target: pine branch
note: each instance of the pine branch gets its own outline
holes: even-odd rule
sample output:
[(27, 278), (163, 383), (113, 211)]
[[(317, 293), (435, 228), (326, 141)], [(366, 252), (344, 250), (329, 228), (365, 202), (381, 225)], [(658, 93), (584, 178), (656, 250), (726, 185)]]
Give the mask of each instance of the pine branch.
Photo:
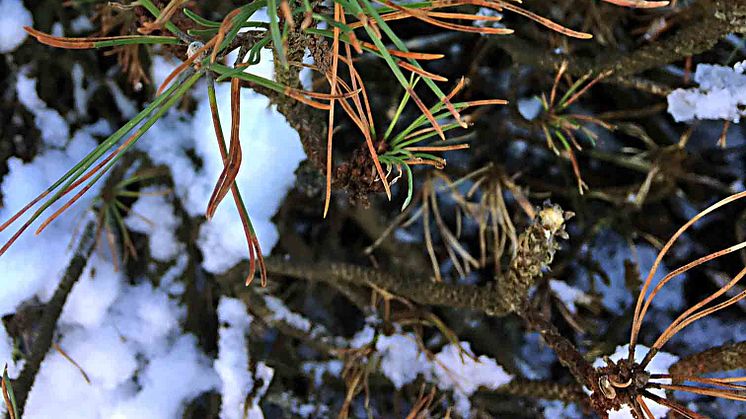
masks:
[[(608, 54), (605, 49), (603, 56), (592, 58), (575, 57), (568, 61), (569, 65), (567, 71), (576, 76), (581, 76), (589, 72), (596, 74), (609, 70), (614, 70), (613, 76), (603, 81), (630, 85), (630, 77), (648, 70), (666, 65), (679, 60), (708, 51), (720, 40), (731, 33), (746, 33), (746, 0), (702, 0), (695, 3), (688, 9), (682, 12), (683, 22), (680, 28), (670, 36), (663, 37), (654, 42), (635, 49), (627, 53)], [(567, 57), (556, 54), (517, 36), (491, 38), (490, 42), (508, 52), (514, 61), (548, 70), (558, 68)], [(662, 92), (659, 86), (646, 86), (654, 91)]]
[(728, 344), (717, 347), (711, 348), (702, 352), (682, 358), (670, 367), (669, 373), (673, 375), (690, 376), (700, 375), (708, 373), (727, 371), (746, 367), (746, 342), (738, 342), (740, 343)]
[(65, 303), (73, 287), (80, 277), (95, 246), (95, 224), (91, 222), (85, 227), (77, 248), (54, 294), (45, 307), (40, 322), (39, 328), (34, 338), (32, 347), (23, 369), (17, 378), (13, 382), (13, 388), (15, 392), (19, 414), (23, 416), (26, 401), (42, 362), (51, 346), (57, 323)]

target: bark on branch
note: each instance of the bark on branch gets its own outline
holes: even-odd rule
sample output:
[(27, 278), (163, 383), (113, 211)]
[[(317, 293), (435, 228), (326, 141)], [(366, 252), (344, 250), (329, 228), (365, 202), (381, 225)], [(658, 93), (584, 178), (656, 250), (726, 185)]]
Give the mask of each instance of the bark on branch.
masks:
[(67, 268), (63, 277), (49, 302), (45, 306), (30, 354), (26, 360), (25, 364), (17, 379), (13, 380), (13, 387), (20, 416), (23, 416), (26, 401), (33, 385), (40, 366), (51, 346), (57, 323), (65, 303), (74, 285), (80, 277), (86, 265), (95, 244), (95, 223), (89, 223), (84, 230), (76, 251)]
[[(419, 304), (480, 311), (491, 316), (505, 316), (514, 312), (524, 319), (528, 328), (538, 332), (555, 352), (563, 365), (567, 367), (578, 382), (596, 390), (596, 370), (587, 362), (571, 341), (562, 336), (554, 326), (539, 314), (529, 308), (528, 300), (529, 290), (552, 261), (555, 252), (559, 247), (558, 238), (566, 238), (565, 223), (572, 215), (557, 206), (546, 203), (538, 212), (536, 219), (520, 236), (516, 253), (507, 272), (496, 277), (496, 282), (485, 286), (464, 285), (435, 282), (428, 278), (411, 275), (396, 275), (365, 267), (350, 264), (328, 263), (305, 264), (282, 258), (271, 257), (265, 260), (268, 273), (298, 279), (325, 282), (331, 284), (345, 284), (370, 288), (402, 297)], [(238, 266), (220, 279), (222, 283), (239, 284), (245, 273)]]
[(669, 372), (674, 375), (687, 376), (692, 376), (710, 373), (728, 371), (746, 367), (746, 341), (712, 348), (696, 354), (690, 355), (681, 359), (670, 367)]
[(569, 62), (568, 72), (577, 76), (592, 72), (596, 74), (613, 69), (613, 76), (606, 81), (620, 82), (628, 84), (631, 76), (710, 50), (720, 40), (730, 33), (746, 33), (746, 0), (700, 0), (684, 11), (681, 26), (675, 33), (661, 38), (656, 41), (626, 53), (603, 54), (594, 58), (581, 58), (559, 55), (516, 36), (492, 38), (492, 42), (509, 53), (515, 62), (532, 65), (545, 69), (557, 69), (564, 60)]

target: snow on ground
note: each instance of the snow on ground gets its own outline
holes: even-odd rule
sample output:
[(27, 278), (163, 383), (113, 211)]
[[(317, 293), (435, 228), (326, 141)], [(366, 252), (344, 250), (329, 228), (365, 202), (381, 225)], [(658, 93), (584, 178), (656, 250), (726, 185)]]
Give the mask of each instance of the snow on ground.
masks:
[(545, 418), (560, 419), (575, 419), (583, 417), (581, 411), (575, 403), (566, 404), (561, 401), (541, 401), (540, 404), (544, 407), (543, 413)]
[(709, 348), (737, 342), (746, 341), (746, 328), (742, 327), (737, 320), (729, 322), (724, 321), (716, 317), (709, 316), (700, 319), (688, 326), (672, 338), (671, 343), (678, 348), (682, 348), (679, 353), (688, 355), (699, 352), (704, 348)]
[[(271, 313), (264, 319), (277, 322), (282, 322), (298, 330), (308, 334), (310, 337), (315, 338), (329, 335), (329, 333), (323, 325), (319, 324), (312, 324), (310, 320), (303, 316), (290, 310), (281, 299), (268, 295), (263, 296), (266, 307)], [(346, 342), (344, 338), (338, 337), (334, 337), (335, 343), (343, 346)]]
[(269, 295), (264, 295), (264, 301), (267, 307), (272, 313), (271, 318), (276, 321), (282, 321), (301, 331), (307, 332), (311, 332), (311, 322), (306, 318), (298, 314), (293, 312), (279, 299)]
[(63, 147), (66, 143), (69, 137), (69, 128), (64, 118), (55, 110), (48, 107), (38, 96), (36, 79), (29, 77), (29, 68), (25, 68), (18, 72), (16, 86), (18, 100), (34, 115), (35, 122), (41, 133), (42, 138), (46, 144), (57, 147)]
[[(668, 369), (679, 359), (677, 356), (664, 352), (659, 352), (653, 358), (646, 368), (646, 371), (652, 374), (664, 374), (668, 373)], [(647, 399), (645, 401), (650, 410), (656, 418), (664, 418), (669, 409), (651, 400)], [(627, 419), (632, 417), (631, 407), (625, 405), (619, 410), (609, 412), (609, 419)], [(622, 346), (618, 346), (613, 354), (608, 357), (613, 361), (616, 362), (623, 358), (629, 357), (629, 344)], [(644, 359), (649, 349), (642, 345), (637, 345), (635, 352), (635, 361), (640, 362)], [(602, 358), (597, 358), (592, 365), (597, 368), (607, 365)], [(665, 391), (658, 389), (651, 389), (650, 392), (664, 398), (666, 397)]]
[[(456, 411), (463, 417), (468, 417), (471, 406), (469, 398), (480, 386), (489, 389), (495, 389), (510, 382), (514, 376), (509, 374), (493, 359), (482, 355), (475, 359), (468, 342), (460, 342), (461, 350), (453, 344), (446, 345), (435, 357), (434, 366), (434, 373), (438, 387), (442, 390), (453, 390), (456, 403)], [(461, 354), (462, 350), (468, 354)]]
[(456, 404), (455, 408), (461, 417), (469, 417), (471, 406), (469, 398), (479, 387), (494, 389), (510, 382), (514, 376), (507, 373), (495, 360), (483, 355), (476, 357), (471, 349), (469, 342), (460, 342), (458, 346), (454, 344), (446, 345), (430, 360), (417, 343), (415, 335), (408, 333), (395, 333), (388, 336), (381, 334), (374, 336), (372, 327), (366, 325), (351, 341), (352, 348), (359, 348), (375, 341), (376, 354), (380, 359), (380, 371), (398, 388), (413, 382), (420, 374), (427, 381), (436, 384), (442, 391), (452, 391)]
[[(187, 259), (175, 235), (179, 224), (171, 197), (146, 190), (135, 202), (125, 224), (132, 230), (148, 235), (151, 256), (160, 262), (174, 261), (156, 288), (143, 278), (126, 278), (116, 271), (107, 251), (96, 250), (72, 291), (59, 321), (55, 342), (81, 369), (53, 348), (47, 355), (30, 394), (24, 418), (103, 418), (180, 417), (188, 402), (210, 390), (222, 391), (224, 403), (221, 417), (243, 417), (243, 402), (248, 391), (253, 389), (249, 417), (263, 417), (259, 404), (272, 379), (273, 370), (260, 361), (250, 373), (246, 341), (251, 320), (239, 301), (220, 301), (221, 326), (218, 359), (210, 359), (198, 346), (196, 337), (181, 330), (186, 308), (178, 301), (184, 284), (175, 280), (185, 270)], [(247, 91), (242, 93), (241, 130), (244, 159), (238, 181), (264, 251), (268, 254), (278, 237), (271, 219), (294, 180), (294, 170), (304, 156), (297, 134), (269, 105), (268, 99)], [(0, 221), (5, 221), (84, 157), (97, 143), (93, 136), (108, 135), (113, 131), (106, 123), (96, 123), (72, 133), (65, 118), (39, 98), (30, 68), (19, 73), (16, 85), (19, 101), (31, 112), (44, 140), (38, 155), (28, 163), (12, 157), (8, 162), (9, 173), (2, 178), (2, 202)], [(138, 147), (149, 152), (154, 163), (168, 165), (174, 176), (176, 197), (190, 216), (202, 216), (223, 165), (215, 140), (204, 85), (200, 84), (193, 94), (198, 103), (195, 116), (173, 109), (140, 140)], [(0, 315), (12, 314), (20, 303), (37, 296), (43, 303), (51, 297), (71, 257), (78, 230), (92, 219), (89, 209), (100, 187), (101, 181), (36, 238), (33, 233), (37, 221), (0, 260)], [(213, 272), (224, 270), (248, 257), (241, 224), (229, 195), (212, 220), (203, 224), (197, 244), (204, 254), (204, 267)], [(10, 51), (25, 39), (25, 32), (14, 33), (16, 26), (33, 23), (19, 0), (0, 0), (0, 22), (5, 22), (0, 37), (0, 52)], [(84, 75), (78, 66), (73, 75), (75, 110), (69, 117), (83, 116), (92, 87), (84, 88)], [(218, 84), (217, 93), (224, 130), (228, 132), (230, 121), (229, 85)], [(10, 375), (17, 376), (20, 366), (11, 363), (13, 345), (5, 329), (0, 326), (0, 356), (10, 363)], [(164, 77), (176, 63), (155, 59), (154, 80)], [(133, 113), (129, 103), (114, 86), (108, 86), (125, 114)], [(267, 56), (258, 70), (266, 76), (271, 73), (271, 59)], [(0, 234), (3, 243), (15, 231), (14, 226)], [(192, 152), (200, 162), (198, 170), (186, 152)]]
[(116, 72), (109, 72), (109, 74), (105, 84), (108, 88), (112, 96), (115, 103), (119, 109), (121, 114), (125, 118), (133, 118), (139, 111), (135, 103), (129, 98), (125, 94), (113, 80), (116, 75)]
[[(46, 301), (53, 293), (72, 254), (72, 250), (69, 246), (88, 216), (87, 210), (98, 188), (94, 186), (93, 190), (43, 231), (40, 236), (34, 236), (34, 230), (41, 223), (35, 222), (28, 231), (18, 239), (0, 259), (0, 316), (12, 313), (20, 303), (34, 296), (38, 296), (42, 301)], [(3, 206), (0, 210), (0, 220), (5, 221), (43, 191), (89, 152), (97, 144), (92, 136), (83, 130), (79, 130), (73, 137), (65, 149), (58, 149), (47, 145), (30, 163), (25, 163), (15, 157), (8, 160), (9, 173), (2, 179)], [(0, 242), (5, 243), (22, 223), (17, 223), (0, 233)], [(48, 215), (58, 208), (60, 203), (51, 207)]]
[(96, 328), (100, 326), (106, 317), (109, 308), (120, 295), (124, 279), (121, 274), (114, 269), (114, 265), (103, 260), (96, 253), (87, 265), (80, 278), (70, 294), (61, 314), (60, 320), (61, 324), (75, 325), (87, 328)]
[(328, 406), (324, 404), (316, 402), (313, 399), (307, 403), (299, 400), (288, 393), (282, 393), (281, 396), (280, 403), (288, 407), (292, 413), (302, 418), (316, 418), (333, 416), (329, 410)]
[[(23, 361), (16, 363), (12, 362), (13, 348), (13, 342), (11, 338), (4, 327), (0, 327), (0, 362), (8, 366), (8, 373), (10, 377), (17, 377), (23, 365)], [(5, 411), (3, 406), (0, 410), (0, 415)]]
[[(254, 389), (248, 417), (263, 417), (258, 404), (272, 380), (273, 370), (261, 362), (250, 372), (247, 339), (251, 320), (242, 301), (222, 298), (217, 309), (220, 321), (218, 358), (212, 361), (200, 350), (194, 337), (181, 329), (185, 308), (176, 300), (182, 289), (173, 279), (184, 271), (183, 245), (174, 236), (178, 223), (171, 200), (164, 195), (143, 195), (136, 201), (127, 222), (128, 228), (148, 235), (151, 254), (158, 261), (177, 261), (157, 288), (144, 281), (128, 282), (99, 251), (92, 257), (63, 310), (57, 343), (84, 371), (53, 349), (46, 357), (29, 399), (26, 417), (93, 418), (178, 417), (188, 402), (207, 390), (220, 390), (223, 402), (221, 418), (243, 417), (245, 394)], [(269, 253), (279, 236), (271, 219), (294, 180), (294, 171), (304, 155), (297, 135), (264, 97), (246, 90), (241, 93), (241, 135), (244, 161), (237, 179), (264, 252)], [(223, 165), (212, 126), (205, 86), (199, 83), (192, 94), (198, 103), (194, 116), (174, 108), (139, 141), (138, 148), (147, 152), (154, 163), (168, 165), (175, 181), (175, 195), (190, 217), (202, 216)], [(428, 360), (410, 332), (376, 336), (374, 327), (366, 326), (349, 344), (355, 349), (374, 342), (382, 372), (398, 389), (421, 376), (454, 394), (458, 412), (466, 417), (470, 408), (469, 398), (479, 387), (496, 388), (513, 379), (496, 361), (483, 355), (475, 360), (450, 343)], [(9, 172), (2, 180), (3, 203), (0, 219), (4, 221), (76, 163), (96, 145), (93, 136), (112, 132), (103, 122), (71, 132), (66, 119), (40, 99), (28, 68), (19, 73), (16, 85), (19, 101), (34, 117), (44, 143), (40, 153), (28, 164), (14, 158), (9, 160)], [(96, 192), (96, 187), (38, 237), (26, 233), (0, 260), (0, 315), (12, 313), (20, 303), (36, 296), (44, 302), (51, 296), (71, 255), (70, 243), (76, 229), (86, 221), (86, 213)], [(700, 65), (695, 76), (700, 88), (675, 91), (669, 98), (669, 111), (678, 120), (721, 118), (737, 121), (743, 113), (736, 108), (746, 102), (746, 76), (741, 65), (734, 68)], [(211, 220), (202, 225), (197, 243), (204, 256), (204, 268), (218, 274), (248, 257), (240, 220), (229, 195)], [(596, 283), (607, 308), (617, 313), (632, 302), (633, 295), (624, 287), (623, 262), (631, 253), (622, 239), (614, 236), (613, 244), (595, 248), (613, 282), (609, 285)], [(21, 0), (0, 0), (0, 53), (12, 51), (27, 38), (20, 26), (33, 23)], [(269, 296), (264, 299), (276, 318), (310, 332), (311, 322), (286, 308), (282, 301)], [(652, 304), (657, 308), (681, 308), (681, 279), (672, 281)], [(343, 365), (339, 359), (321, 363), (304, 362), (303, 368), (320, 384), (323, 373), (339, 375)], [(230, 132), (230, 87), (224, 83), (217, 85), (217, 96), (224, 133)], [(550, 281), (551, 288), (572, 309), (586, 294), (561, 282)], [(75, 109), (84, 112), (93, 86), (84, 89), (82, 69), (74, 69)], [(177, 64), (155, 56), (152, 77), (158, 85)], [(651, 366), (652, 372), (665, 372), (677, 357), (659, 352)], [(652, 247), (637, 246), (643, 276), (656, 254)], [(10, 361), (13, 346), (4, 328), (0, 326), (0, 356)], [(113, 97), (125, 114), (133, 114), (132, 103), (111, 83)], [(522, 114), (529, 120), (539, 111), (535, 99), (518, 102)], [(265, 55), (261, 64), (250, 71), (265, 76), (271, 75), (271, 58)], [(711, 323), (702, 322), (690, 331), (704, 341)], [(558, 404), (545, 404), (546, 412), (562, 410)], [(626, 347), (619, 347), (612, 360), (627, 353)], [(462, 349), (472, 355), (469, 342), (460, 343)], [(19, 366), (10, 364), (11, 377), (17, 374)], [(0, 234), (0, 240), (7, 240), (12, 230)], [(201, 162), (197, 169), (188, 152)], [(656, 277), (660, 278), (667, 272), (662, 266)], [(638, 358), (646, 352), (639, 346)], [(555, 358), (547, 354), (547, 364)]]
[[(221, 327), (219, 358), (213, 364), (197, 346), (196, 338), (181, 331), (185, 310), (174, 297), (146, 282), (135, 285), (126, 284), (124, 277), (98, 251), (90, 260), (80, 280), (73, 289), (59, 322), (59, 346), (81, 367), (82, 371), (56, 351), (51, 351), (43, 363), (35, 385), (30, 394), (25, 417), (32, 418), (63, 417), (92, 418), (179, 417), (187, 402), (204, 392), (222, 387), (224, 397), (244, 403), (245, 389), (233, 385), (230, 379), (253, 379), (247, 373), (248, 364), (237, 368), (230, 360), (242, 357), (247, 360), (245, 340), (243, 345), (235, 345), (236, 333)], [(243, 338), (250, 321), (241, 303), (242, 313), (230, 308), (229, 302), (221, 302), (219, 312), (223, 323), (232, 325)], [(272, 377), (271, 369), (259, 362), (254, 380), (261, 378), (262, 388), (258, 391), (250, 410), (250, 417), (263, 417), (257, 403), (266, 390)], [(161, 220), (172, 212), (161, 195), (140, 197), (151, 204), (139, 208), (147, 215), (158, 216)], [(11, 345), (2, 327), (0, 354), (9, 361)], [(241, 417), (243, 409), (233, 411), (225, 405), (222, 417)], [(36, 249), (55, 250), (55, 242), (37, 243)], [(153, 229), (144, 232), (150, 235), (151, 248), (157, 242), (153, 237), (165, 233)], [(43, 276), (46, 266), (40, 265), (35, 273)], [(24, 284), (14, 275), (13, 280), (13, 284)], [(1, 258), (0, 263), (8, 263), (9, 258)], [(27, 249), (27, 254), (34, 255), (36, 251)], [(173, 279), (161, 281), (168, 286)], [(64, 249), (68, 241), (59, 241)], [(50, 278), (60, 277), (46, 272)], [(8, 312), (15, 307), (9, 304)], [(179, 270), (178, 261), (174, 269)]]
[(376, 330), (370, 325), (366, 324), (363, 329), (357, 332), (353, 337), (350, 342), (350, 347), (356, 349), (360, 348), (371, 343), (375, 337)]
[[(15, 86), (19, 100), (34, 116), (35, 122), (41, 133), (42, 144), (39, 152), (31, 162), (24, 162), (17, 158), (9, 158), (8, 163), (8, 173), (4, 176), (1, 185), (3, 201), (0, 210), (0, 220), (5, 221), (47, 188), (97, 145), (93, 137), (103, 125), (98, 123), (81, 128), (70, 137), (70, 130), (65, 119), (40, 99), (36, 90), (36, 80), (28, 77), (29, 67), (19, 72)], [(74, 246), (82, 227), (90, 218), (89, 208), (93, 197), (98, 193), (99, 185), (95, 185), (78, 203), (67, 210), (66, 214), (50, 224), (40, 236), (34, 236), (34, 230), (41, 224), (39, 219), (30, 227), (0, 259), (0, 315), (12, 314), (20, 304), (34, 297), (46, 302), (55, 290), (73, 253)], [(79, 318), (81, 322), (97, 322), (98, 310), (109, 301), (109, 294), (105, 293), (88, 302), (90, 309), (85, 309)], [(0, 327), (0, 356), (9, 363), (10, 375), (14, 376), (20, 371), (19, 366), (12, 364), (9, 338), (4, 328)], [(0, 233), (0, 242), (5, 243), (20, 227), (25, 218)], [(7, 11), (0, 16), (0, 20), (7, 19), (13, 12), (7, 8), (15, 7), (15, 1), (0, 1), (0, 12)], [(60, 207), (62, 203), (57, 203), (47, 211), (48, 216)], [(67, 313), (75, 312), (76, 308), (68, 308)]]
[(185, 315), (185, 309), (173, 298), (148, 283), (136, 285), (123, 284), (122, 276), (114, 270), (111, 262), (96, 254), (90, 260), (83, 278), (73, 289), (58, 326), (61, 337), (57, 343), (81, 368), (82, 372), (58, 351), (50, 351), (42, 364), (27, 404), (25, 418), (69, 417), (98, 418), (177, 417), (183, 410), (186, 403), (203, 392), (216, 388), (219, 380), (209, 360), (197, 346), (196, 337), (181, 332), (180, 323)]
[[(222, 297), (218, 306), (218, 317), (221, 324), (219, 332), (219, 354), (214, 366), (220, 378), (221, 404), (221, 410), (220, 417), (224, 419), (237, 419), (244, 418), (244, 411), (248, 411), (248, 418), (253, 419), (263, 418), (263, 413), (257, 404), (266, 391), (271, 381), (274, 371), (262, 362), (257, 363), (256, 375), (252, 376), (249, 370), (249, 358), (247, 337), (252, 318), (247, 312), (244, 303), (237, 299)], [(253, 391), (255, 385), (261, 386), (252, 400), (251, 407), (244, 406), (246, 395)]]
[(746, 104), (746, 75), (743, 71), (746, 67), (746, 62), (741, 62), (732, 67), (707, 64), (698, 64), (694, 77), (699, 87), (688, 89), (677, 89), (668, 95), (668, 111), (677, 122), (699, 119), (717, 119), (728, 120), (738, 123), (746, 113), (743, 108)]
[(169, 202), (163, 192), (155, 188), (144, 188), (139, 198), (132, 206), (129, 214), (125, 221), (127, 227), (133, 231), (148, 234), (150, 253), (154, 260), (167, 261), (173, 259), (183, 250), (184, 246), (176, 237), (176, 230), (180, 224), (180, 220), (175, 216), (173, 205)]
[(571, 313), (576, 313), (577, 310), (576, 303), (581, 304), (588, 304), (591, 300), (590, 296), (581, 290), (577, 288), (570, 286), (566, 282), (553, 279), (549, 279), (549, 285), (553, 293), (558, 297)]
[(410, 333), (405, 334), (394, 334), (390, 336), (380, 335), (376, 341), (376, 349), (381, 357), (380, 369), (385, 376), (390, 379), (397, 389), (415, 380), (420, 373), (430, 378), (431, 374), (432, 367), (427, 358), (418, 345), (415, 336)]
[[(416, 380), (419, 375), (427, 381), (437, 385), (442, 391), (452, 391), (456, 404), (455, 409), (461, 417), (469, 417), (471, 406), (469, 398), (479, 387), (494, 389), (510, 382), (514, 376), (507, 373), (495, 360), (483, 355), (476, 357), (471, 349), (469, 342), (461, 341), (459, 345), (449, 344), (443, 346), (439, 352), (429, 357), (418, 343), (414, 334), (398, 332), (390, 335), (377, 334), (371, 325), (376, 321), (369, 319), (365, 327), (356, 333), (349, 343), (351, 348), (358, 349), (368, 345), (374, 345), (380, 364), (379, 370), (392, 382), (397, 389)], [(327, 368), (314, 364), (308, 366), (308, 372), (315, 372), (317, 384)], [(397, 325), (397, 330), (401, 328)]]
[[(596, 244), (589, 249), (592, 253), (594, 258), (601, 263), (601, 267), (610, 279), (610, 283), (606, 283), (598, 276), (595, 280), (595, 289), (602, 297), (603, 305), (609, 310), (615, 313), (621, 313), (638, 297), (639, 289), (629, 290), (625, 285), (625, 275), (624, 260), (631, 260), (638, 263), (642, 281), (646, 277), (658, 253), (656, 249), (646, 244), (640, 244), (632, 248), (621, 236), (610, 230), (608, 230), (599, 234)], [(662, 289), (653, 301), (652, 306), (662, 310), (678, 310), (683, 306), (682, 287), (686, 279), (686, 274), (682, 274), (671, 281)], [(664, 258), (653, 279), (654, 285), (669, 272)]]
[(219, 332), (219, 358), (213, 363), (221, 381), (221, 418), (238, 418), (242, 417), (245, 396), (253, 385), (252, 378), (248, 373), (249, 362), (246, 338), (252, 319), (248, 314), (244, 305), (240, 300), (222, 297), (218, 306), (218, 317), (221, 324)]
[(0, 0), (0, 28), (3, 28), (0, 32), (0, 53), (7, 53), (14, 50), (23, 43), (27, 36), (26, 32), (23, 30), (23, 26), (33, 26), (32, 14), (25, 8), (21, 0)]

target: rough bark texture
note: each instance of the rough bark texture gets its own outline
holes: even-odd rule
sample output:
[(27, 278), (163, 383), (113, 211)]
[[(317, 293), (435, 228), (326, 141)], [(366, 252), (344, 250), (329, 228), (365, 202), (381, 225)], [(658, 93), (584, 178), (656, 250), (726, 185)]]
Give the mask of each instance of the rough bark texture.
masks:
[(349, 264), (334, 263), (298, 264), (276, 258), (266, 259), (268, 274), (288, 276), (293, 278), (332, 283), (337, 282), (347, 283), (371, 288), (388, 292), (420, 304), (427, 305), (467, 309), (480, 311), (493, 316), (505, 316), (512, 312), (495, 286), (475, 286), (448, 284), (440, 282), (434, 282), (425, 277), (398, 275), (382, 272), (375, 269)]
[(668, 369), (671, 375), (699, 375), (716, 372), (729, 371), (746, 367), (746, 341), (733, 344), (729, 344), (709, 349), (699, 353), (682, 358)]
[(582, 75), (589, 72), (598, 73), (613, 69), (613, 76), (606, 80), (629, 85), (634, 80), (632, 76), (709, 50), (721, 39), (730, 33), (746, 33), (746, 0), (707, 0), (694, 3), (690, 8), (683, 12), (683, 22), (679, 30), (654, 42), (636, 49), (628, 53), (614, 53), (591, 58), (571, 57), (560, 55), (520, 38), (520, 36), (496, 37), (491, 40), (495, 45), (507, 51), (516, 62), (535, 66), (546, 69), (557, 69), (563, 61), (567, 60), (569, 64), (568, 71), (575, 75)]

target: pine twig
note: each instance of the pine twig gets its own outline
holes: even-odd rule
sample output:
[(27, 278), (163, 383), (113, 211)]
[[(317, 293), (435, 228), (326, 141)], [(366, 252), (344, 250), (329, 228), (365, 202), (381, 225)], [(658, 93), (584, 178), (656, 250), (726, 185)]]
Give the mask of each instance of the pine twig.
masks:
[(687, 376), (693, 376), (716, 372), (727, 371), (746, 367), (746, 341), (737, 343), (724, 345), (708, 349), (702, 352), (684, 357), (678, 361), (669, 368), (670, 375)]
[(89, 222), (82, 234), (75, 253), (67, 267), (65, 273), (54, 294), (45, 307), (40, 322), (39, 330), (36, 334), (32, 348), (23, 369), (17, 378), (13, 382), (13, 386), (16, 396), (19, 414), (23, 416), (26, 401), (42, 362), (51, 346), (57, 323), (65, 303), (73, 287), (80, 277), (95, 246), (95, 226), (94, 222)]
[(519, 236), (517, 244), (516, 255), (511, 262), (508, 272), (498, 279), (498, 292), (511, 311), (519, 314), (524, 313), (530, 287), (542, 276), (544, 271), (552, 261), (555, 253), (559, 247), (558, 238), (568, 239), (565, 229), (565, 222), (575, 214), (564, 211), (557, 205), (545, 203), (532, 224)]

